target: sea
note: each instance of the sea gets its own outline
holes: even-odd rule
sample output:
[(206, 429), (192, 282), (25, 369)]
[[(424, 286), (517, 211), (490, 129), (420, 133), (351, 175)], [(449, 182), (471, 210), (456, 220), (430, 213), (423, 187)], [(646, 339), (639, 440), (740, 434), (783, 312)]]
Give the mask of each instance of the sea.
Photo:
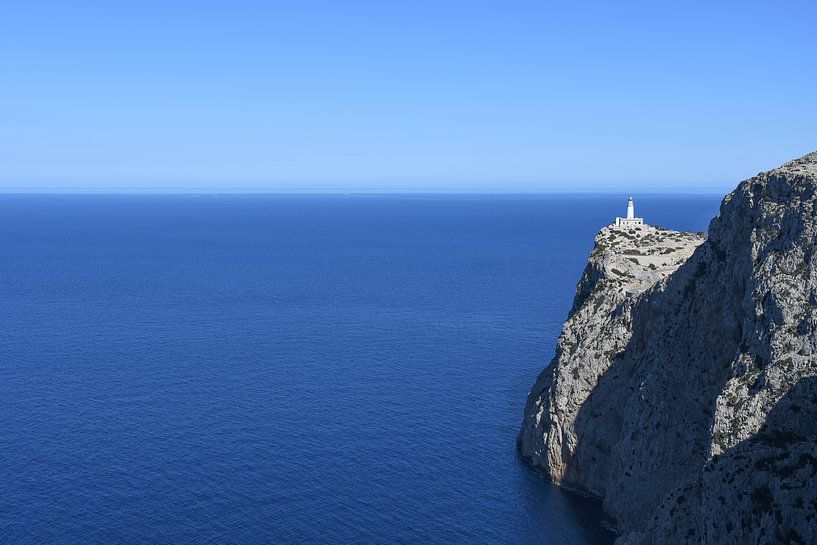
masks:
[[(625, 212), (627, 195), (0, 195), (0, 542), (78, 544), (181, 543), (243, 544), (478, 543), (599, 545), (613, 542), (597, 501), (562, 491), (524, 465), (514, 447), (528, 390), (550, 360), (597, 230)], [(636, 213), (651, 224), (701, 232), (718, 210), (721, 195), (635, 195)]]

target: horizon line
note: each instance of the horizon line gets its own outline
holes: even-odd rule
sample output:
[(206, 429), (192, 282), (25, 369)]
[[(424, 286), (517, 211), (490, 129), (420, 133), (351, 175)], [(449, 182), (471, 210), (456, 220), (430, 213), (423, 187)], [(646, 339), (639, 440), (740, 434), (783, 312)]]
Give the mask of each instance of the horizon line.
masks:
[(642, 191), (636, 191), (624, 189), (564, 189), (542, 190), (465, 190), (443, 189), (439, 190), (427, 189), (416, 190), (408, 189), (387, 190), (369, 189), (286, 190), (260, 189), (208, 189), (186, 188), (170, 189), (126, 188), (121, 190), (69, 188), (70, 189), (52, 188), (21, 189), (17, 188), (0, 188), (0, 195), (134, 195), (151, 195), (155, 196), (168, 195), (191, 196), (214, 195), (300, 196), (339, 195), (351, 196), (384, 195), (511, 195), (678, 195), (724, 196), (732, 191), (701, 190), (676, 188), (664, 190), (649, 189)]

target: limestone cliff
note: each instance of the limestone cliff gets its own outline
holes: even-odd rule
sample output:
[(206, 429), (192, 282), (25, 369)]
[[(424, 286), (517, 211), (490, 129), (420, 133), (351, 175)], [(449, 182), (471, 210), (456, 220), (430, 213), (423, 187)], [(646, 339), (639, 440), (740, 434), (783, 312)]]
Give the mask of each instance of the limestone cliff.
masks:
[[(677, 543), (817, 543), (817, 494), (809, 484), (817, 469), (815, 438), (817, 428), (817, 245), (817, 152), (743, 182), (723, 202), (705, 241), (694, 235), (661, 231), (646, 227), (640, 234), (607, 228), (599, 234), (551, 365), (541, 374), (529, 396), (518, 444), (522, 455), (558, 483), (603, 497), (606, 511), (617, 520), (622, 544)], [(665, 262), (651, 261), (665, 254)]]

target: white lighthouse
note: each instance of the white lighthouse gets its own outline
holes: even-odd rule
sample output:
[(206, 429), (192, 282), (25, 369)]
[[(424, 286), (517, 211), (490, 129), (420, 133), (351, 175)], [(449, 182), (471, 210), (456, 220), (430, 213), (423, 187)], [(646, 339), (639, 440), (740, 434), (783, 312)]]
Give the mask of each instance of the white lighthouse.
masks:
[(634, 208), (633, 198), (630, 197), (627, 204), (627, 208), (626, 217), (616, 217), (615, 226), (620, 227), (625, 227), (625, 228), (643, 225), (643, 218), (635, 217)]

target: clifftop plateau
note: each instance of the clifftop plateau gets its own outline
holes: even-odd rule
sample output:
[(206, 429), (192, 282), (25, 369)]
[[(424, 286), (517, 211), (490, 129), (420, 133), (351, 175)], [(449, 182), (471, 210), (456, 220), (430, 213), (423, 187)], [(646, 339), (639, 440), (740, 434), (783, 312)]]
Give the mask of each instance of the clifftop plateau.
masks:
[(723, 200), (718, 216), (711, 221), (707, 236), (666, 231), (648, 225), (624, 229), (608, 226), (598, 234), (551, 364), (541, 373), (529, 395), (518, 442), (521, 455), (558, 484), (604, 498), (604, 509), (615, 519), (621, 534), (616, 544), (685, 543), (817, 543), (817, 489), (810, 485), (817, 473), (817, 159), (816, 152), (745, 181)]

